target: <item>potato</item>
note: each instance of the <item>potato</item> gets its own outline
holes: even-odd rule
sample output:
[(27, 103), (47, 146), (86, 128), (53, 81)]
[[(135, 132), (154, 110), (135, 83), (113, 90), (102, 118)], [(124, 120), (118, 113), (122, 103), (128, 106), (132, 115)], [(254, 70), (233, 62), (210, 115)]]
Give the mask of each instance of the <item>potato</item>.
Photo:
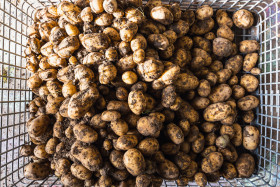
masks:
[(218, 148), (222, 148), (222, 149), (227, 147), (230, 141), (229, 136), (227, 135), (221, 135), (223, 136), (219, 136), (216, 140), (216, 145)]
[(127, 124), (124, 120), (120, 119), (118, 119), (114, 121), (111, 121), (111, 125), (110, 126), (111, 128), (114, 132), (116, 134), (119, 136), (121, 136), (127, 133), (128, 129), (128, 125)]
[(86, 7), (81, 11), (81, 15), (80, 15), (82, 20), (85, 22), (91, 22), (93, 19), (93, 14), (91, 12), (91, 8), (90, 7)]
[(120, 36), (121, 40), (126, 42), (130, 42), (136, 34), (138, 30), (138, 27), (136, 23), (132, 22), (129, 22), (125, 24), (120, 30)]
[(260, 135), (259, 131), (256, 127), (249, 125), (248, 125), (243, 128), (243, 145), (245, 149), (250, 150), (254, 150), (258, 147), (260, 139)]
[(126, 56), (120, 59), (116, 64), (117, 67), (120, 72), (125, 72), (123, 71), (131, 70), (135, 68), (137, 64), (133, 61), (133, 55), (129, 55), (127, 56)]
[(201, 80), (197, 88), (197, 90), (198, 94), (202, 97), (206, 97), (211, 93), (211, 89), (210, 84), (208, 81), (203, 79), (204, 80)]
[(132, 71), (127, 71), (122, 74), (122, 78), (123, 82), (130, 85), (136, 83), (138, 78), (136, 73), (135, 73)]
[(162, 124), (160, 120), (157, 117), (153, 116), (144, 116), (146, 117), (141, 117), (137, 122), (137, 129), (139, 132), (140, 133), (145, 136), (149, 136), (153, 135), (161, 129)]
[(192, 52), (192, 56), (195, 57), (201, 57), (204, 61), (204, 66), (208, 66), (211, 65), (212, 61), (212, 59), (210, 55), (205, 51), (203, 49), (195, 48), (194, 48)]
[(136, 176), (137, 176), (144, 172), (146, 165), (145, 160), (143, 156), (140, 151), (134, 148), (132, 149), (128, 149), (125, 153), (123, 157), (123, 161), (126, 168), (131, 175)]
[(100, 50), (107, 49), (109, 46), (109, 38), (106, 34), (102, 33), (94, 33), (90, 34), (86, 34), (80, 39), (82, 44), (87, 50), (87, 51), (92, 52), (96, 52)]
[(184, 136), (188, 135), (188, 134), (190, 130), (190, 124), (188, 120), (186, 119), (184, 119), (180, 121), (178, 125), (182, 131), (184, 135)]
[(213, 29), (214, 25), (214, 20), (211, 18), (207, 18), (209, 19), (201, 20), (196, 20), (192, 26), (190, 30), (191, 32), (192, 33), (198, 35), (203, 35), (207, 33)]
[(69, 23), (70, 24), (66, 24), (64, 27), (64, 28), (66, 32), (69, 36), (78, 36), (80, 33), (78, 27)]
[(138, 175), (136, 178), (136, 187), (148, 187), (150, 185), (151, 181), (151, 176), (146, 174), (140, 174), (142, 175)]
[(112, 24), (113, 20), (113, 15), (111, 14), (106, 13), (102, 13), (100, 14), (96, 17), (94, 21), (95, 25), (103, 27), (108, 26), (110, 26)]
[(57, 12), (59, 16), (63, 16), (67, 21), (74, 25), (79, 23), (82, 22), (82, 21), (79, 15), (81, 12), (80, 8), (72, 3), (70, 2), (63, 2), (59, 3), (57, 8)]
[(233, 179), (237, 177), (237, 171), (235, 167), (232, 163), (225, 162), (223, 165), (221, 171), (222, 169), (222, 174), (224, 178), (229, 179)]
[(238, 100), (237, 104), (238, 108), (244, 111), (248, 111), (253, 109), (257, 107), (258, 107), (259, 103), (259, 99), (256, 97), (252, 95), (248, 95)]
[(174, 17), (171, 11), (165, 7), (163, 6), (157, 6), (153, 8), (150, 13), (151, 18), (156, 21), (164, 25), (169, 25), (173, 22), (174, 18)]
[(73, 131), (76, 138), (78, 140), (85, 143), (92, 143), (96, 141), (97, 141), (98, 136), (97, 132), (90, 127), (84, 124), (80, 124), (82, 123), (78, 124), (73, 127)]
[(221, 167), (223, 163), (223, 157), (221, 153), (217, 152), (212, 152), (208, 154), (207, 157), (203, 158), (202, 160), (201, 167), (203, 172), (208, 173), (212, 173), (218, 171)]
[(110, 154), (109, 159), (112, 165), (116, 168), (121, 170), (125, 169), (125, 166), (123, 162), (123, 154), (122, 152), (117, 150), (113, 150)]
[(233, 21), (235, 25), (239, 28), (243, 29), (247, 29), (251, 27), (252, 26), (254, 22), (254, 18), (252, 13), (247, 10), (243, 9), (241, 9), (237, 11), (233, 14)]
[(24, 177), (25, 177), (30, 180), (42, 180), (49, 176), (51, 169), (50, 171), (50, 167), (48, 163), (42, 164), (44, 163), (28, 163), (24, 168)]
[(168, 124), (166, 128), (167, 128), (167, 132), (168, 136), (172, 141), (173, 143), (177, 144), (181, 144), (184, 140), (184, 136), (183, 131), (179, 128), (181, 127), (179, 127), (173, 123), (169, 123), (171, 124)]
[(227, 103), (223, 103), (219, 102), (221, 103), (217, 103), (209, 105), (204, 111), (204, 113), (203, 115), (205, 120), (211, 122), (219, 121), (224, 119), (230, 114), (231, 110), (231, 109), (230, 105), (226, 104)]
[(180, 109), (178, 110), (179, 116), (183, 119), (188, 119), (188, 120), (191, 124), (197, 122), (199, 119), (199, 115), (197, 111), (187, 102), (182, 102)]
[(50, 155), (55, 153), (56, 147), (57, 146), (59, 142), (58, 138), (54, 137), (50, 139), (49, 139), (47, 143), (46, 142), (45, 151), (47, 154), (51, 154)]
[(145, 51), (143, 49), (139, 49), (135, 51), (134, 50), (133, 57), (133, 61), (138, 64), (142, 63), (143, 61), (144, 63), (145, 57)]
[(96, 147), (92, 145), (90, 146), (86, 146), (76, 141), (71, 147), (71, 155), (73, 155), (73, 157), (81, 162), (81, 164), (89, 170), (92, 171), (98, 171), (100, 168), (102, 164), (102, 159), (101, 155)]
[(145, 21), (145, 17), (142, 11), (137, 8), (132, 7), (128, 7), (125, 11), (125, 17), (129, 20), (127, 21), (133, 22), (139, 25), (143, 22), (144, 19)]
[(204, 109), (210, 104), (210, 100), (208, 98), (202, 97), (196, 96), (198, 97), (195, 97), (191, 103), (191, 104), (194, 108), (198, 110), (203, 109)]
[(198, 136), (198, 138), (192, 142), (192, 149), (194, 153), (199, 153), (203, 151), (204, 147), (205, 141), (204, 137), (202, 133), (199, 133)]
[(253, 111), (251, 110), (244, 112), (242, 116), (243, 121), (246, 123), (251, 123), (253, 121), (255, 116)]
[(192, 160), (190, 166), (185, 170), (183, 170), (181, 171), (182, 175), (187, 176), (185, 177), (191, 178), (195, 175), (198, 169), (198, 166), (196, 162)]
[(248, 53), (250, 54), (246, 54), (245, 58), (244, 56), (243, 69), (245, 71), (251, 71), (255, 66), (257, 62), (259, 57), (258, 53)]
[(254, 67), (256, 68), (252, 68), (250, 72), (252, 75), (257, 75), (261, 74), (262, 70), (260, 68)]
[(247, 54), (252, 53), (256, 51), (259, 51), (260, 49), (260, 44), (255, 40), (244, 40), (240, 42), (240, 45), (239, 50), (242, 54), (243, 53)]
[(232, 41), (234, 40), (234, 32), (226, 25), (222, 25), (224, 26), (220, 26), (217, 31), (217, 37), (221, 37), (229, 40)]
[(28, 133), (31, 137), (39, 137), (45, 133), (48, 127), (51, 123), (51, 121), (48, 115), (41, 115), (28, 121), (26, 125)]
[[(175, 155), (179, 152), (180, 146), (179, 144), (175, 144), (170, 142), (166, 142), (168, 143), (165, 143), (160, 146), (161, 150), (164, 154), (165, 155)], [(155, 154), (154, 157), (156, 157), (158, 160), (157, 155), (158, 154)]]
[(92, 11), (97, 14), (102, 13), (104, 10), (103, 5), (103, 1), (105, 0), (90, 0), (90, 6)]
[(93, 87), (90, 87), (86, 89), (78, 92), (74, 94), (71, 98), (69, 102), (68, 109), (68, 114), (71, 119), (76, 119), (80, 118), (85, 115), (86, 111), (87, 112), (97, 99), (99, 97), (99, 93), (97, 89)]
[(82, 183), (82, 181), (77, 178), (70, 173), (66, 174), (63, 174), (60, 179), (63, 185), (66, 186), (75, 186), (79, 187), (83, 186)]
[(181, 40), (177, 40), (174, 45), (175, 45), (175, 48), (179, 49), (184, 48), (185, 50), (189, 50), (191, 49), (193, 45), (193, 41), (190, 37), (186, 36), (184, 36), (179, 39)]
[(182, 73), (180, 74), (179, 74), (177, 79), (174, 84), (175, 84), (177, 90), (183, 92), (183, 91), (187, 91), (191, 90), (196, 89), (199, 84), (199, 81), (197, 77), (188, 73)]
[(213, 11), (212, 7), (211, 7), (208, 5), (204, 5), (200, 7), (196, 10), (195, 14), (197, 19), (201, 20), (205, 20), (211, 18), (213, 15)]
[(191, 56), (191, 52), (189, 51), (184, 50), (186, 49), (179, 49), (175, 51), (172, 58), (171, 57), (171, 61), (175, 64), (179, 65), (180, 67), (184, 67), (191, 62), (192, 57)]
[(206, 186), (207, 182), (207, 179), (205, 174), (201, 172), (197, 172), (199, 173), (196, 173), (194, 177), (195, 181), (198, 186)]
[(213, 132), (206, 134), (205, 139), (205, 145), (214, 145), (216, 141), (217, 137), (217, 135)]
[(157, 167), (157, 173), (164, 179), (173, 180), (171, 179), (176, 179), (179, 175), (179, 170), (176, 165), (172, 162), (166, 159), (165, 161), (164, 159), (164, 162), (158, 164)]
[(218, 37), (213, 40), (213, 53), (218, 56), (223, 57), (227, 57), (231, 55), (233, 51), (233, 49), (232, 44), (230, 40), (224, 38)]
[(226, 84), (221, 84), (217, 86), (212, 89), (211, 93), (208, 97), (212, 103), (214, 103), (223, 102), (228, 100), (232, 94), (232, 89)]
[(244, 87), (247, 92), (254, 92), (257, 88), (259, 84), (259, 83), (258, 79), (254, 76), (249, 74), (246, 74), (242, 76), (240, 80), (240, 85)]
[(238, 177), (245, 178), (251, 177), (255, 169), (255, 161), (252, 155), (248, 153), (244, 153), (242, 154), (241, 154), (235, 164), (238, 173)]
[(208, 53), (210, 53), (212, 50), (212, 46), (210, 41), (200, 36), (195, 36), (194, 38), (193, 36), (194, 47), (200, 48), (207, 52)]
[(116, 143), (116, 147), (121, 150), (128, 150), (134, 147), (138, 144), (138, 140), (136, 135), (128, 134), (127, 135), (123, 135), (118, 138)]
[(161, 50), (166, 50), (169, 45), (169, 41), (167, 37), (165, 35), (161, 34), (151, 34), (147, 37), (149, 38), (147, 39), (149, 43), (155, 47), (156, 49)]
[(144, 139), (140, 142), (139, 143), (137, 148), (139, 149), (144, 156), (150, 156), (156, 153), (159, 149), (159, 143), (157, 139), (153, 138), (146, 138)]
[(236, 56), (232, 57), (226, 61), (225, 65), (225, 69), (227, 69), (231, 70), (233, 75), (237, 74), (242, 68), (243, 61), (243, 57), (240, 55), (234, 55)]
[(217, 82), (220, 83), (224, 83), (231, 77), (232, 71), (228, 69), (223, 69), (221, 70), (216, 73), (217, 77)]
[(175, 87), (172, 85), (170, 85), (163, 89), (162, 94), (162, 98), (161, 102), (162, 106), (166, 107), (167, 108), (168, 108), (175, 103), (175, 98), (176, 100), (177, 95), (175, 91)]
[(90, 171), (82, 165), (80, 164), (74, 163), (71, 165), (71, 169), (70, 167), (72, 175), (76, 177), (81, 180), (86, 180), (91, 178), (92, 174), (92, 172)]
[(230, 18), (225, 10), (223, 10), (219, 9), (218, 11), (217, 9), (216, 16), (216, 20), (218, 24), (220, 27), (224, 25), (225, 25), (231, 28), (233, 26), (233, 22), (231, 18)]
[(44, 159), (48, 158), (49, 156), (47, 152), (45, 150), (46, 145), (44, 144), (40, 144), (42, 145), (37, 145), (34, 149), (34, 154), (37, 158)]
[(212, 145), (207, 147), (201, 152), (201, 156), (206, 157), (208, 157), (206, 156), (212, 152), (216, 152), (217, 150), (216, 146)]
[(34, 149), (32, 145), (22, 145), (20, 149), (20, 155), (25, 156), (25, 157), (33, 155), (33, 153)]
[(139, 115), (145, 110), (146, 106), (146, 99), (142, 91), (140, 90), (134, 90), (136, 91), (131, 91), (128, 96), (128, 104), (130, 109), (134, 114)]
[(178, 38), (182, 37), (182, 36), (186, 35), (187, 32), (188, 34), (189, 28), (189, 24), (185, 21), (180, 19), (179, 21), (175, 22), (172, 24), (171, 24), (169, 28), (175, 32)]
[(75, 85), (74, 85), (72, 81), (70, 81), (68, 82), (63, 84), (62, 89), (62, 94), (65, 98), (70, 97), (76, 93), (77, 93), (77, 89)]
[(202, 68), (205, 64), (205, 62), (203, 58), (199, 57), (194, 57), (190, 63), (191, 67), (191, 70), (196, 71), (197, 71)]
[(34, 73), (36, 74), (31, 75), (27, 81), (27, 86), (31, 89), (39, 88), (41, 85), (43, 81), (42, 80), (39, 76), (38, 73)]
[(57, 53), (59, 56), (59, 57), (63, 58), (67, 58), (71, 57), (72, 54), (79, 48), (80, 44), (80, 43), (79, 39), (75, 36), (69, 36), (65, 38), (60, 42), (59, 46), (58, 44), (58, 49)]
[(197, 126), (196, 125), (192, 125), (190, 128), (190, 131), (186, 137), (186, 140), (189, 142), (193, 142), (198, 138), (199, 134), (199, 130)]

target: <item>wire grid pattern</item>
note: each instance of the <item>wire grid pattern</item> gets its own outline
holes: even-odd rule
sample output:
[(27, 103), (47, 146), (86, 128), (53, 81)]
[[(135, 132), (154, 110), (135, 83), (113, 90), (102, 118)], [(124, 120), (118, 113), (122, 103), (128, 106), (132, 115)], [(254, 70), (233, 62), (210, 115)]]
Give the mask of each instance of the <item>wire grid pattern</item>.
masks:
[[(58, 3), (58, 0), (1, 0), (0, 5), (0, 112), (1, 123), (0, 130), (0, 144), (1, 163), (0, 186), (27, 186), (54, 185), (61, 184), (56, 177), (50, 177), (42, 181), (31, 181), (24, 178), (23, 173), (23, 168), (30, 160), (19, 155), (19, 150), (21, 145), (29, 142), (29, 138), (25, 128), (25, 124), (30, 115), (26, 111), (26, 105), (32, 98), (32, 93), (26, 85), (26, 81), (30, 74), (25, 69), (25, 64), (24, 51), (27, 40), (26, 29), (28, 25), (32, 24), (32, 17), (36, 8)], [(181, 4), (182, 9), (194, 9), (204, 4), (209, 4), (215, 9), (225, 9), (229, 11), (234, 11), (243, 8), (250, 10), (256, 13), (258, 24), (248, 31), (242, 30), (236, 30), (236, 42), (247, 39), (257, 39), (261, 45), (259, 67), (263, 70), (259, 77), (260, 82), (260, 86), (256, 94), (260, 99), (260, 106), (257, 110), (255, 124), (259, 127), (261, 135), (260, 146), (255, 152), (258, 160), (258, 171), (254, 176), (249, 179), (241, 179), (227, 180), (222, 178), (216, 183), (208, 183), (209, 186), (280, 186), (280, 144), (279, 140), (280, 134), (280, 100), (279, 96), (280, 84), (280, 13), (279, 2), (271, 0), (267, 1), (253, 0), (212, 0), (208, 1), (202, 0), (183, 0), (171, 1), (165, 0), (164, 3), (177, 2)], [(163, 186), (178, 186), (174, 181), (164, 181)], [(195, 183), (190, 183), (189, 186), (195, 186)]]

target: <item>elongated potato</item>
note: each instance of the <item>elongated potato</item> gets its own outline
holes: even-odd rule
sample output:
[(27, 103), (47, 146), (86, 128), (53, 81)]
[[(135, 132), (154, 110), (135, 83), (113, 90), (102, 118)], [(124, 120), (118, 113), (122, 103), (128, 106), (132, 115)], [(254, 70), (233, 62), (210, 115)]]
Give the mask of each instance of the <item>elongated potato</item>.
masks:
[(204, 114), (203, 115), (205, 120), (211, 122), (219, 121), (224, 119), (230, 114), (231, 110), (231, 106), (225, 103), (215, 103), (210, 105), (204, 110)]
[(243, 128), (243, 145), (245, 149), (250, 150), (255, 150), (259, 144), (260, 135), (259, 131), (256, 127), (249, 125), (248, 125)]
[(169, 137), (175, 144), (179, 144), (183, 142), (184, 140), (184, 136), (183, 131), (179, 128), (181, 127), (179, 127), (173, 123), (171, 123), (167, 125), (167, 133)]
[(123, 161), (126, 168), (130, 174), (134, 176), (138, 176), (140, 174), (144, 172), (146, 165), (145, 160), (141, 152), (138, 150), (134, 148), (126, 151), (123, 157)]
[(239, 108), (244, 111), (248, 111), (253, 109), (257, 107), (258, 107), (259, 103), (259, 99), (255, 96), (251, 95), (248, 95), (238, 100), (237, 104), (238, 108)]
[(42, 180), (49, 176), (51, 170), (48, 164), (38, 163), (29, 163), (29, 164), (25, 166), (24, 171), (24, 175), (27, 179), (34, 180)]
[(74, 134), (77, 139), (78, 140), (85, 143), (91, 143), (95, 142), (98, 138), (98, 136), (97, 132), (90, 127), (86, 125), (82, 124), (78, 124), (74, 126), (73, 129)]

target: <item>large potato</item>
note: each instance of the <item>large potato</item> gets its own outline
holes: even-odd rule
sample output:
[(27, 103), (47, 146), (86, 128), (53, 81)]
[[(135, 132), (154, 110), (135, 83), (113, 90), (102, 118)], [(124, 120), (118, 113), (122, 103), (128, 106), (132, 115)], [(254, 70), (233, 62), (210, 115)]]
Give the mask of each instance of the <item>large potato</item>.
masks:
[(240, 85), (244, 87), (247, 92), (254, 92), (257, 88), (259, 86), (259, 82), (257, 78), (254, 76), (250, 74), (246, 74), (242, 76), (240, 80)]
[(172, 23), (174, 18), (173, 15), (170, 10), (163, 6), (157, 6), (152, 9), (150, 14), (152, 19), (154, 19), (154, 20), (159, 22), (165, 25), (168, 25)]
[(136, 176), (144, 172), (146, 165), (145, 160), (141, 152), (138, 150), (134, 148), (126, 151), (123, 157), (123, 161), (126, 168), (131, 175)]
[(126, 134), (128, 135), (123, 135), (118, 138), (116, 143), (116, 147), (121, 150), (128, 150), (134, 147), (138, 144), (138, 140), (136, 135), (130, 134)]
[(256, 127), (249, 125), (248, 125), (243, 128), (243, 145), (245, 149), (250, 150), (251, 150), (251, 151), (256, 149), (259, 144), (260, 139), (260, 135), (259, 131)]
[(253, 109), (257, 107), (258, 107), (259, 103), (259, 99), (255, 96), (251, 95), (248, 95), (238, 100), (237, 104), (238, 108), (239, 108), (244, 111), (248, 111)]
[(98, 136), (97, 132), (90, 127), (84, 124), (79, 123), (81, 124), (76, 124), (73, 128), (73, 132), (77, 140), (78, 140), (85, 143), (92, 143), (96, 141), (97, 141)]
[(247, 53), (252, 53), (256, 51), (260, 50), (260, 44), (255, 40), (244, 40), (240, 42), (239, 52), (240, 51), (242, 53), (249, 54)]
[(48, 163), (45, 164), (41, 163), (30, 163), (26, 165), (24, 169), (24, 175), (27, 179), (34, 180), (42, 180), (49, 176), (50, 172), (51, 171)]
[(244, 154), (241, 154), (235, 164), (236, 168), (238, 172), (238, 177), (246, 178), (251, 177), (255, 169), (255, 161), (252, 155), (247, 153), (242, 153)]
[(170, 179), (168, 180), (176, 179), (179, 175), (179, 170), (176, 165), (172, 162), (166, 159), (162, 163), (158, 164), (157, 169), (157, 173), (162, 177), (165, 179)]
[(215, 38), (213, 41), (213, 53), (218, 56), (223, 57), (227, 57), (231, 55), (233, 51), (233, 49), (231, 41), (227, 39), (219, 37), (220, 38)]
[(251, 71), (255, 66), (257, 62), (259, 57), (258, 53), (250, 53), (248, 54), (244, 57), (243, 68), (244, 71)]
[(73, 175), (79, 179), (82, 180), (90, 179), (92, 175), (92, 172), (90, 171), (82, 165), (81, 164), (73, 163), (71, 166), (70, 170), (71, 169), (72, 176)]
[(221, 153), (217, 152), (210, 152), (212, 153), (208, 154), (206, 158), (203, 158), (201, 165), (202, 171), (206, 173), (212, 173), (219, 170), (221, 167), (223, 163), (223, 155)]
[(204, 110), (204, 114), (203, 115), (205, 120), (211, 122), (220, 121), (224, 119), (230, 114), (231, 110), (231, 106), (225, 103), (215, 103), (210, 105)]
[(145, 116), (140, 118), (137, 123), (137, 129), (139, 132), (140, 133), (145, 136), (151, 136), (153, 135), (161, 129), (162, 124), (160, 120), (157, 117), (153, 116)]
[(140, 142), (139, 141), (138, 148), (144, 156), (149, 156), (155, 154), (159, 149), (159, 143), (157, 139), (153, 138), (145, 138), (145, 139)]
[(252, 13), (247, 10), (243, 9), (241, 9), (237, 11), (233, 14), (233, 21), (235, 25), (239, 28), (243, 29), (247, 29), (251, 27), (252, 26), (254, 22), (254, 18)]
[(217, 86), (212, 89), (211, 93), (208, 97), (212, 103), (215, 103), (227, 101), (231, 96), (232, 92), (232, 90), (229, 85), (225, 84), (221, 84)]
[(226, 61), (225, 65), (225, 69), (227, 69), (231, 70), (234, 75), (238, 73), (242, 68), (243, 61), (243, 57), (240, 55), (234, 55), (236, 56), (232, 57)]
[(92, 34), (86, 34), (81, 38), (81, 42), (84, 47), (90, 52), (96, 52), (102, 49), (107, 49), (109, 46), (109, 38), (106, 34), (100, 33), (94, 33)]

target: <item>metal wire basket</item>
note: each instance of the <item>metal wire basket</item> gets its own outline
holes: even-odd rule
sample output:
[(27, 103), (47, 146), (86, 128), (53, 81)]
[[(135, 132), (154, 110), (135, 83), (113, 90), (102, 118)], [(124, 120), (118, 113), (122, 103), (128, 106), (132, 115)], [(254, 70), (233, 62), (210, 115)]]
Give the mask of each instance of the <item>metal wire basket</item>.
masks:
[[(19, 150), (21, 145), (29, 142), (29, 138), (26, 130), (25, 123), (28, 119), (30, 115), (26, 111), (26, 105), (32, 98), (32, 93), (26, 85), (26, 80), (30, 75), (25, 69), (25, 64), (24, 51), (27, 40), (26, 30), (27, 26), (32, 24), (35, 9), (49, 5), (58, 3), (60, 0), (0, 0), (0, 119), (0, 151), (1, 157), (0, 186), (25, 186), (56, 185), (60, 184), (59, 180), (55, 177), (50, 177), (42, 181), (31, 181), (24, 178), (23, 171), (24, 166), (29, 163), (29, 159), (19, 155)], [(260, 97), (260, 106), (257, 110), (256, 119), (254, 122), (259, 127), (261, 135), (260, 146), (255, 152), (258, 162), (258, 168), (256, 173), (249, 179), (240, 179), (228, 180), (221, 178), (218, 183), (209, 183), (208, 186), (280, 186), (280, 96), (280, 9), (280, 3), (275, 0), (212, 0), (208, 1), (202, 0), (177, 0), (181, 5), (182, 9), (194, 9), (203, 4), (209, 4), (215, 9), (225, 9), (229, 11), (235, 11), (242, 8), (247, 9), (255, 13), (257, 23), (249, 30), (236, 30), (236, 41), (248, 39), (257, 39), (261, 45), (259, 67), (263, 70), (259, 76), (260, 84), (258, 91), (254, 93)], [(176, 183), (172, 181), (164, 181), (163, 185), (168, 186), (176, 186)], [(195, 185), (195, 183), (190, 183), (190, 186)], [(171, 1), (163, 1), (168, 3)]]

